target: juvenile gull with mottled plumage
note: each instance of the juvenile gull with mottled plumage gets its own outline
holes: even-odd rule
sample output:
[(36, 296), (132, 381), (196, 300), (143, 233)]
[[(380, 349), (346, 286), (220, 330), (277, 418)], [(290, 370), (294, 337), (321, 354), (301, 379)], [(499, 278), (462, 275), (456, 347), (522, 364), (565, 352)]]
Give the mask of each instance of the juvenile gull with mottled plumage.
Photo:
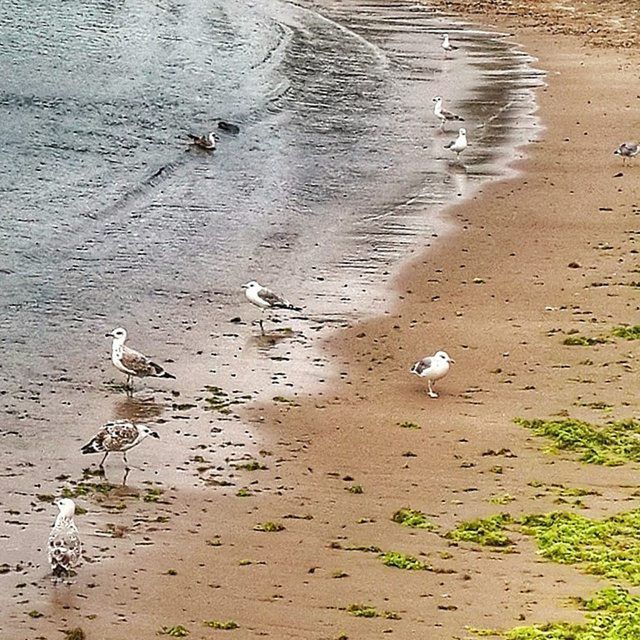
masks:
[(147, 377), (170, 378), (175, 379), (175, 376), (166, 371), (163, 367), (152, 361), (148, 357), (137, 351), (125, 345), (127, 338), (127, 331), (120, 327), (105, 335), (113, 338), (111, 359), (114, 366), (127, 375), (127, 387), (132, 393), (133, 389), (133, 377)]
[(126, 452), (139, 444), (149, 436), (159, 439), (159, 434), (146, 425), (137, 425), (125, 419), (105, 424), (95, 436), (86, 444), (81, 448), (82, 454), (101, 453), (105, 453), (98, 467), (102, 468), (107, 457), (112, 452), (122, 452), (125, 466), (128, 470), (128, 461), (126, 457)]
[[(297, 311), (301, 311), (301, 307), (296, 307), (284, 298), (267, 288), (262, 286), (257, 281), (251, 281), (241, 286), (245, 290), (245, 294), (247, 298), (251, 303), (260, 308), (263, 313), (267, 309), (287, 309)], [(259, 322), (261, 330), (264, 334), (263, 323), (262, 317)]]
[(435, 398), (439, 395), (433, 391), (432, 384), (437, 380), (445, 376), (449, 372), (450, 366), (455, 361), (450, 358), (446, 352), (442, 351), (438, 351), (432, 356), (426, 357), (413, 364), (410, 371), (418, 376), (427, 380), (428, 386), (428, 393), (430, 397)]
[(626, 163), (626, 158), (630, 159), (636, 157), (640, 151), (640, 145), (635, 142), (624, 142), (614, 151), (614, 155), (620, 155), (623, 160), (623, 164)]
[(65, 497), (54, 501), (59, 510), (48, 539), (48, 560), (52, 570), (52, 579), (55, 583), (59, 580), (71, 577), (74, 568), (80, 565), (82, 558), (82, 546), (77, 528), (74, 521), (75, 507), (74, 501)]

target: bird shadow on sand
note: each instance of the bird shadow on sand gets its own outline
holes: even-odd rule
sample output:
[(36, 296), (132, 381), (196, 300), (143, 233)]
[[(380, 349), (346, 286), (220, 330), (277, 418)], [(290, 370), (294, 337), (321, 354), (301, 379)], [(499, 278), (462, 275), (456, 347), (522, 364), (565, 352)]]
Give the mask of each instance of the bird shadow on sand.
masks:
[(299, 331), (295, 331), (287, 326), (266, 331), (264, 333), (252, 335), (248, 341), (251, 346), (255, 346), (259, 351), (266, 352), (280, 344), (289, 341), (299, 341), (304, 340), (304, 334)]

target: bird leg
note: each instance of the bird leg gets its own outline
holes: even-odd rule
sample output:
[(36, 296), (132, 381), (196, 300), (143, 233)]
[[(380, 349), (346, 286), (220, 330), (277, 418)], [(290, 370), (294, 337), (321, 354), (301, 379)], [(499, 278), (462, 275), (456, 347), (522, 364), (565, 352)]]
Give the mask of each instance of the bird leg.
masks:
[(123, 487), (126, 486), (126, 482), (129, 474), (130, 473), (130, 469), (127, 467), (126, 466), (125, 471), (123, 478), (122, 485)]
[(261, 330), (261, 334), (264, 335), (265, 333), (263, 323), (263, 318), (261, 317), (259, 321), (259, 325)]
[(128, 397), (133, 395), (133, 379), (131, 374), (127, 374), (127, 380), (126, 387)]
[(104, 474), (104, 463), (109, 453), (109, 451), (107, 451), (101, 461), (99, 465), (99, 467), (102, 471)]
[(126, 455), (126, 453), (127, 452), (123, 451), (123, 458), (125, 465), (125, 469), (128, 470), (130, 469)]
[(438, 394), (434, 392), (432, 387), (431, 380), (427, 380), (428, 386), (428, 395), (432, 398), (437, 398), (438, 396)]

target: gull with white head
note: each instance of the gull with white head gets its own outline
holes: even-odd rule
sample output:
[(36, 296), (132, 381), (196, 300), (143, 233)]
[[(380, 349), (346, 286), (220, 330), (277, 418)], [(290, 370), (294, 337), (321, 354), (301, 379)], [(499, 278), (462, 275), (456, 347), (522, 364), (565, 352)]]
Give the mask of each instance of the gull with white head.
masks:
[(625, 164), (627, 159), (632, 159), (640, 153), (640, 145), (636, 142), (624, 142), (614, 151), (614, 155), (618, 155), (622, 157), (623, 161), (623, 164)]
[(441, 124), (441, 129), (444, 130), (444, 127), (447, 122), (458, 121), (465, 121), (462, 117), (454, 113), (448, 111), (442, 108), (443, 103), (443, 99), (441, 96), (437, 96), (433, 99), (434, 105), (434, 115), (440, 120)]
[(428, 395), (432, 398), (438, 397), (438, 394), (433, 391), (432, 383), (446, 376), (450, 368), (450, 364), (455, 363), (445, 351), (438, 351), (432, 356), (426, 357), (414, 363), (410, 370), (411, 372), (427, 380), (428, 388)]
[[(296, 307), (283, 297), (275, 293), (269, 289), (262, 286), (256, 281), (251, 281), (241, 286), (245, 291), (246, 298), (263, 312), (268, 309), (287, 309), (297, 311), (301, 311), (301, 307)], [(264, 335), (263, 320), (262, 316), (258, 323)]]
[(448, 52), (452, 51), (457, 50), (457, 47), (454, 47), (450, 42), (450, 38), (448, 33), (444, 33), (442, 36), (442, 41), (441, 46), (444, 51), (445, 55), (446, 56)]
[(175, 379), (175, 376), (165, 370), (163, 367), (152, 361), (145, 355), (127, 346), (125, 343), (127, 339), (127, 333), (124, 328), (118, 327), (105, 336), (113, 338), (111, 359), (114, 366), (119, 370), (127, 375), (127, 385), (128, 393), (133, 393), (133, 377), (149, 377), (168, 378)]
[(465, 128), (460, 128), (456, 139), (443, 146), (446, 149), (448, 149), (456, 153), (456, 160), (458, 160), (461, 153), (467, 148), (468, 144)]
[(75, 504), (71, 499), (61, 498), (54, 501), (59, 511), (48, 539), (48, 560), (52, 570), (52, 579), (56, 584), (58, 580), (71, 578), (74, 568), (80, 565), (82, 560), (82, 546), (78, 530), (74, 522)]
[(106, 423), (90, 441), (81, 448), (82, 454), (101, 453), (105, 453), (98, 467), (102, 469), (109, 453), (114, 452), (122, 452), (126, 470), (129, 469), (126, 452), (139, 444), (149, 436), (159, 439), (159, 434), (155, 431), (146, 425), (137, 425), (127, 420), (121, 420), (107, 423)]
[(217, 139), (214, 133), (210, 132), (208, 135), (204, 135), (200, 136), (193, 134), (189, 133), (187, 134), (190, 139), (190, 144), (199, 148), (207, 151), (211, 151), (215, 150), (216, 146)]

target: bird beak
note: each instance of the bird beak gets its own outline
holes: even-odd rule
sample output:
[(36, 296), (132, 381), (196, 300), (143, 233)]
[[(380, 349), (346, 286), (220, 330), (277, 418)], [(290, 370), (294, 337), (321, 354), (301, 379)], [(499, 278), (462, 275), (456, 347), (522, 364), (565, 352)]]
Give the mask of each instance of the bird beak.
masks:
[(247, 283), (241, 285), (241, 288), (246, 289), (248, 288), (249, 284)]
[(449, 363), (454, 364), (455, 362), (456, 361), (450, 358), (448, 360)]
[(106, 337), (114, 337), (113, 334), (114, 333), (108, 332), (110, 333), (106, 333), (105, 336)]
[(157, 439), (161, 438), (160, 437), (158, 433), (156, 432), (151, 432), (149, 435)]

